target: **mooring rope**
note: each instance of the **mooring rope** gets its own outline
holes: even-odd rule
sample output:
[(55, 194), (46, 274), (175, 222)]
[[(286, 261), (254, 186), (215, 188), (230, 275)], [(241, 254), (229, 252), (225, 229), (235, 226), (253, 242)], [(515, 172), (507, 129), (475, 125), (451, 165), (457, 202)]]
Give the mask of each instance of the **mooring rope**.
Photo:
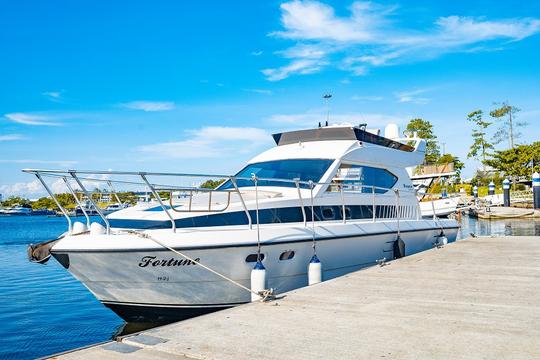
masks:
[(148, 239), (188, 260), (197, 265), (229, 282), (250, 293), (250, 294), (254, 294), (260, 297), (262, 302), (266, 301), (273, 298), (273, 289), (267, 289), (258, 293), (245, 286), (234, 280), (218, 272), (185, 254), (169, 246), (149, 235), (145, 233), (137, 232), (139, 231), (128, 230), (127, 232), (138, 236), (142, 238)]

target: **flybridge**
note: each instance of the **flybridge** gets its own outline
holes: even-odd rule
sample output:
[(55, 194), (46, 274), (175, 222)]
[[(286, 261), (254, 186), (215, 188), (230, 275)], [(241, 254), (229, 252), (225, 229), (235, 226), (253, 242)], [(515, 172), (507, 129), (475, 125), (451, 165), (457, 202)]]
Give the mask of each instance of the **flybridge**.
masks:
[(329, 126), (327, 127), (320, 127), (316, 129), (301, 130), (274, 134), (272, 135), (275, 141), (278, 146), (302, 142), (322, 141), (343, 140), (356, 140), (373, 144), (407, 152), (414, 152), (414, 147), (368, 132), (363, 128), (354, 126), (338, 126)]

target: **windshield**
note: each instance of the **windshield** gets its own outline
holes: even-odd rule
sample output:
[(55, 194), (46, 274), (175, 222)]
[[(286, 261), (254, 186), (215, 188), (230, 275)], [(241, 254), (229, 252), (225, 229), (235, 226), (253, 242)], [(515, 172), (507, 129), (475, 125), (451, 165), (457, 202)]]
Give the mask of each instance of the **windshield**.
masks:
[[(311, 180), (318, 183), (322, 177), (334, 160), (328, 159), (289, 159), (287, 160), (279, 160), (250, 164), (240, 171), (235, 176), (239, 178), (251, 178), (254, 173), (259, 178), (273, 178), (293, 180), (298, 179), (305, 182)], [(258, 180), (258, 186), (296, 187), (294, 183), (265, 180)], [(238, 179), (237, 182), (238, 187), (254, 186), (254, 181)], [(227, 189), (234, 188), (232, 184), (229, 179), (218, 189)], [(303, 188), (308, 188), (308, 184), (299, 184)]]

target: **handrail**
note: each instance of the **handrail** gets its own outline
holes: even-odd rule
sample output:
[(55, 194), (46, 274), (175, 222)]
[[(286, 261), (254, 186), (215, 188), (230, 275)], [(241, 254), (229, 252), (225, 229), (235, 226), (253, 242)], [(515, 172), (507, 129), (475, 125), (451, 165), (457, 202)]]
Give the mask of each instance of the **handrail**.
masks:
[(230, 180), (236, 190), (238, 194), (245, 213), (247, 217), (249, 225), (249, 229), (252, 229), (252, 220), (251, 215), (240, 192), (235, 179), (231, 177), (230, 176)]
[(75, 191), (74, 191), (66, 177), (63, 177), (64, 183), (65, 181), (66, 186), (73, 196), (74, 197), (77, 204), (80, 208), (84, 215), (86, 219), (86, 223), (88, 228), (90, 227), (90, 219), (84, 207), (78, 198)]
[(211, 207), (211, 196), (212, 192), (217, 190), (212, 189), (208, 189), (211, 191), (206, 191), (210, 193), (208, 204), (208, 210), (193, 210), (191, 205), (192, 205), (193, 190), (190, 191), (189, 199), (189, 206), (188, 210), (179, 210), (174, 207), (172, 200), (172, 190), (170, 193), (169, 203), (171, 207), (171, 209), (175, 212), (181, 213), (198, 212), (213, 213), (217, 213), (225, 211), (230, 205), (231, 201), (231, 193), (234, 191), (224, 191), (227, 192), (227, 201), (226, 205), (222, 208), (220, 209), (216, 209), (212, 210)]
[(305, 227), (307, 227), (307, 221), (305, 209), (304, 204), (299, 185), (299, 181), (300, 180), (296, 181), (296, 186), (300, 203), (303, 218), (304, 226)]
[[(121, 175), (142, 176), (140, 175), (159, 176), (194, 177), (231, 179), (253, 181), (248, 177), (239, 177), (227, 175), (215, 174), (202, 174), (180, 173), (164, 173), (142, 172), (115, 171), (61, 170), (29, 169), (23, 169), (22, 171), (28, 173), (40, 173), (40, 175), (61, 177), (61, 174), (83, 174), (106, 175)], [(298, 184), (306, 185), (306, 191), (311, 184), (315, 186), (324, 185), (336, 185), (336, 184), (363, 189), (370, 189), (381, 190), (387, 192), (393, 189), (378, 186), (357, 184), (340, 184), (332, 181), (322, 182), (306, 181), (298, 180)], [(135, 185), (147, 185), (144, 183), (119, 180), (86, 178), (78, 177), (80, 179), (97, 182), (106, 182), (121, 183)], [(155, 189), (162, 190), (167, 189), (182, 190), (186, 190), (190, 189), (199, 191), (203, 188), (197, 187), (175, 186), (152, 184)], [(270, 178), (258, 178), (258, 182), (265, 181), (272, 181), (292, 184), (296, 184), (296, 179)], [(400, 190), (403, 193), (407, 193), (416, 194), (416, 191)], [(214, 191), (225, 191), (218, 188), (216, 189), (208, 189)], [(161, 186), (165, 189), (157, 188)]]
[(339, 187), (340, 188), (340, 192), (342, 204), (342, 213), (343, 223), (346, 224), (346, 218), (345, 203), (344, 198), (343, 187), (341, 183)]
[(162, 201), (160, 196), (154, 188), (148, 181), (145, 175), (144, 174), (140, 174), (140, 175), (143, 180), (147, 185), (153, 194), (157, 201), (158, 201), (162, 208), (169, 218), (171, 222), (173, 232), (176, 232), (176, 225), (175, 220), (169, 212), (168, 210)]
[(71, 234), (72, 230), (72, 223), (68, 213), (67, 212), (57, 199), (54, 194), (43, 179), (42, 180), (41, 174), (37, 173), (35, 173), (35, 175), (42, 184), (53, 200), (63, 214), (66, 219), (67, 219), (68, 225), (68, 234)]
[(75, 180), (81, 189), (93, 206), (98, 214), (105, 223), (106, 225), (106, 231), (107, 235), (110, 234), (110, 225), (108, 220), (101, 210), (97, 205), (92, 198), (91, 194), (88, 193), (88, 192), (80, 180), (76, 175), (75, 173), (70, 173), (71, 175)]
[[(66, 173), (74, 178), (106, 224), (108, 234), (110, 230), (109, 222), (83, 185), (81, 180), (107, 183), (111, 189), (114, 196), (119, 200), (118, 194), (112, 185), (114, 183), (143, 186), (148, 187), (153, 195), (159, 203), (172, 225), (172, 230), (176, 232), (176, 224), (171, 212), (198, 212), (211, 213), (224, 211), (230, 207), (232, 192), (236, 192), (248, 220), (249, 228), (252, 229), (252, 217), (237, 183), (238, 180), (246, 180), (252, 183), (254, 178), (219, 175), (180, 173), (163, 173), (116, 171), (58, 170), (24, 169), (24, 172), (36, 175), (43, 184), (42, 176), (65, 178)], [(388, 198), (389, 192), (396, 189), (356, 183), (341, 183), (333, 181), (315, 182), (310, 180), (271, 178), (257, 178), (258, 184), (265, 181), (279, 182), (293, 185), (296, 189), (302, 213), (304, 225), (307, 226), (307, 216), (302, 191), (309, 191), (310, 197), (313, 197), (315, 188), (325, 186), (338, 185), (341, 198), (341, 210), (344, 224), (347, 222), (346, 205), (346, 200), (351, 198), (345, 196), (344, 192), (367, 195), (371, 195), (372, 201), (372, 221), (375, 222), (377, 218), (377, 210), (376, 197), (377, 193)], [(197, 187), (163, 185), (149, 182), (146, 176), (204, 177), (209, 178), (222, 178), (229, 181), (235, 189), (208, 189)], [(189, 203), (188, 210), (178, 209), (173, 205), (172, 191), (184, 191), (189, 192)], [(208, 208), (203, 210), (193, 209), (192, 202), (194, 192), (209, 192)], [(77, 174), (86, 175), (123, 175), (140, 177), (143, 182), (111, 179), (97, 179), (89, 177), (77, 176)], [(227, 192), (227, 202), (223, 208), (213, 210), (211, 201), (213, 192)], [(171, 193), (169, 201), (171, 211), (165, 206), (158, 192), (166, 190)], [(59, 204), (50, 190), (46, 188), (66, 217), (67, 212)], [(390, 215), (388, 208), (383, 208), (383, 213), (379, 214), (383, 219)], [(399, 193), (410, 193), (416, 195), (416, 191), (399, 190)], [(253, 191), (250, 186), (246, 186), (246, 191)], [(254, 189), (258, 197), (258, 185)], [(68, 224), (71, 228), (71, 223), (68, 215)], [(395, 216), (402, 216), (401, 210), (396, 210), (401, 212)], [(417, 217), (421, 214), (417, 208)]]
[(123, 204), (122, 203), (112, 184), (112, 181), (108, 180), (107, 183), (109, 186), (116, 199), (119, 204)]

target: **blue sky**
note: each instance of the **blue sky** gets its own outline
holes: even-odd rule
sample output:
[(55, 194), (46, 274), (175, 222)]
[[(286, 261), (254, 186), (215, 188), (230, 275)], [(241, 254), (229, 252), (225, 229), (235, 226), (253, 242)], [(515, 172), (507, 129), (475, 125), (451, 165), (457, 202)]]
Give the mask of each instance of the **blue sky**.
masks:
[[(432, 122), (440, 141), (445, 143), (446, 150), (466, 160), (472, 128), (465, 119), (467, 113), (478, 108), (488, 112), (493, 102), (506, 100), (522, 109), (518, 118), (530, 122), (520, 142), (538, 141), (540, 132), (540, 2), (462, 1), (444, 2), (422, 1), (382, 1), (378, 2), (252, 1), (239, 2), (119, 1), (1, 1), (0, 10), (0, 193), (33, 196), (42, 192), (31, 177), (19, 171), (27, 167), (233, 173), (249, 158), (272, 145), (270, 133), (282, 130), (314, 126), (326, 115), (321, 95), (332, 92), (330, 122), (368, 123), (369, 127), (381, 127), (395, 121), (403, 128), (410, 118), (421, 117)], [(478, 163), (467, 159), (465, 175), (471, 176)]]

